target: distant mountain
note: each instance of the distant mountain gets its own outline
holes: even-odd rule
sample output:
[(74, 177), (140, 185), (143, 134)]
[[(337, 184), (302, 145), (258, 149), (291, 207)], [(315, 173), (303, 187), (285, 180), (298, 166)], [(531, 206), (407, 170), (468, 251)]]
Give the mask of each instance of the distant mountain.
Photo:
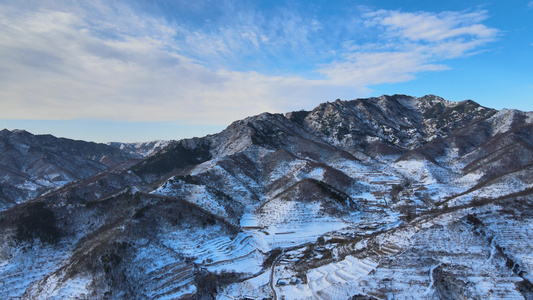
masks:
[[(60, 157), (93, 158), (85, 164), (73, 165), (84, 175), (32, 199), (26, 199), (0, 213), (0, 239), (7, 242), (0, 248), (0, 280), (5, 286), (0, 292), (2, 298), (187, 299), (382, 299), (391, 298), (452, 299), (532, 299), (533, 295), (533, 193), (533, 112), (488, 109), (470, 100), (455, 103), (432, 95), (421, 97), (397, 95), (320, 104), (314, 110), (275, 114), (266, 113), (234, 122), (219, 134), (165, 143), (99, 145), (89, 156), (56, 147)], [(11, 148), (25, 149), (21, 139), (11, 139)], [(114, 157), (115, 164), (106, 166), (100, 162), (104, 156)], [(3, 157), (25, 151), (2, 151)], [(93, 171), (92, 164), (102, 167)]]
[(140, 155), (141, 157), (145, 157), (153, 154), (157, 152), (163, 148), (171, 142), (169, 141), (157, 140), (155, 141), (146, 142), (132, 143), (110, 142), (106, 144), (108, 145), (117, 148), (125, 152), (128, 152), (134, 154)]
[(64, 138), (57, 138), (51, 135), (35, 135), (23, 130), (16, 130), (10, 131), (6, 129), (0, 131), (0, 208), (6, 208), (16, 203), (36, 196), (51, 189), (60, 187), (70, 182), (86, 178), (90, 176), (131, 159), (139, 159), (155, 152), (168, 142), (161, 141), (133, 144), (126, 144), (112, 143), (108, 145), (89, 142), (72, 140)]

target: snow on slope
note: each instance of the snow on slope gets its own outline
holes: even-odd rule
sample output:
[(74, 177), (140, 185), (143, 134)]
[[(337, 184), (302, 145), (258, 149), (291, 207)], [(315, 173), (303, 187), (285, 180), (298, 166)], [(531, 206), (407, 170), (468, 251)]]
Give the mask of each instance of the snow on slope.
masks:
[[(100, 190), (83, 190), (69, 189), (53, 198), (42, 198), (57, 213), (59, 226), (72, 234), (62, 239), (72, 248), (48, 247), (36, 240), (32, 246), (16, 245), (7, 233), (0, 235), (5, 243), (0, 248), (0, 281), (8, 286), (0, 294), (4, 298), (65, 298), (72, 297), (162, 299), (216, 298), (221, 299), (340, 299), (377, 298), (458, 299), (462, 298), (527, 299), (532, 295), (532, 225), (531, 128), (532, 114), (515, 111), (494, 112), (469, 101), (458, 103), (431, 96), (419, 98), (398, 95), (322, 104), (313, 111), (282, 115), (264, 114), (234, 123), (220, 134), (169, 145), (170, 158), (182, 162), (173, 167), (173, 161), (160, 160), (164, 168), (146, 168), (146, 174), (135, 174), (137, 180), (129, 186), (106, 175), (91, 181), (93, 185), (106, 178), (119, 189), (103, 198)], [(504, 164), (510, 161), (520, 162), (510, 168)], [(157, 161), (157, 153), (148, 162)], [(81, 258), (84, 264), (72, 264)], [(511, 156), (520, 153), (519, 160)]]

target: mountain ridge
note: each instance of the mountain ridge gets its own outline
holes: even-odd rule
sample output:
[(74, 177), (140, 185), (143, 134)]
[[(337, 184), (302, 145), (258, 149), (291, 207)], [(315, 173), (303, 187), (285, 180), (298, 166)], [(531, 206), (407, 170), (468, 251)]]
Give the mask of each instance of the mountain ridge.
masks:
[(166, 142), (154, 142), (131, 144), (118, 143), (109, 145), (98, 143), (55, 137), (49, 134), (43, 135), (34, 135), (24, 130), (11, 130), (3, 129), (0, 133), (0, 179), (2, 177), (0, 197), (0, 206), (5, 208), (26, 199), (35, 197), (51, 189), (58, 188), (70, 182), (84, 179), (97, 173), (116, 166), (131, 159), (140, 159), (160, 149)]
[[(265, 113), (234, 122), (218, 134), (170, 142), (163, 147), (157, 141), (148, 146), (158, 150), (142, 158), (129, 159), (87, 177), (0, 211), (1, 240), (6, 242), (0, 249), (0, 278), (9, 287), (0, 296), (25, 298), (54, 297), (163, 299), (167, 298), (204, 299), (284, 297), (288, 299), (385, 299), (389, 296), (445, 299), (462, 295), (467, 298), (507, 297), (529, 299), (533, 293), (531, 227), (533, 216), (533, 112), (488, 109), (472, 101), (452, 102), (433, 95), (416, 98), (404, 94), (322, 103), (312, 110), (275, 114)], [(20, 221), (37, 213), (52, 216), (33, 225)], [(29, 256), (38, 265), (32, 272), (21, 273)], [(147, 151), (117, 143), (113, 147), (139, 154)], [(39, 223), (50, 230), (40, 231)]]

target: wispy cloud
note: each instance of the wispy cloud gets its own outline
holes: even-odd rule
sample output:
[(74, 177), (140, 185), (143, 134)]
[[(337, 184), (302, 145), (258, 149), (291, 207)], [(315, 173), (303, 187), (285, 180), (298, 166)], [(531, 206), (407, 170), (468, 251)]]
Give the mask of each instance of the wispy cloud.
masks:
[(530, 8), (533, 8), (533, 1), (530, 1), (527, 6)]
[(371, 26), (380, 25), (384, 27), (388, 35), (395, 37), (405, 38), (412, 41), (419, 41), (436, 42), (464, 37), (471, 39), (477, 38), (482, 39), (492, 38), (496, 35), (497, 31), (479, 23), (487, 18), (486, 11), (480, 11), (467, 13), (457, 12), (445, 12), (437, 14), (424, 12), (408, 13), (397, 11), (390, 11), (381, 10), (365, 14), (371, 19), (366, 23)]
[[(217, 124), (225, 124), (233, 120), (264, 111), (283, 111), (312, 107), (319, 102), (336, 98), (352, 98), (368, 94), (372, 85), (411, 80), (420, 72), (446, 70), (444, 60), (469, 55), (496, 37), (497, 31), (482, 25), (487, 12), (409, 13), (381, 10), (367, 13), (342, 22), (320, 19), (283, 8), (270, 15), (251, 9), (240, 11), (229, 4), (234, 13), (227, 12), (227, 19), (207, 21), (202, 26), (141, 13), (125, 4), (110, 4), (106, 1), (72, 5), (61, 1), (46, 5), (37, 4), (0, 7), (0, 97), (2, 104), (0, 118), (56, 119), (92, 118), (137, 121), (153, 121), (176, 120)], [(354, 29), (379, 31), (382, 40), (372, 43), (356, 39), (349, 41), (348, 36), (356, 36)], [(332, 45), (340, 36), (347, 42)], [(203, 7), (191, 7), (196, 11), (202, 12)]]
[(366, 26), (380, 29), (381, 35), (379, 43), (361, 45), (346, 43), (342, 59), (321, 68), (320, 72), (326, 75), (332, 81), (345, 84), (356, 83), (361, 83), (366, 86), (383, 83), (394, 83), (414, 79), (416, 73), (431, 71), (437, 71), (449, 69), (446, 65), (438, 63), (445, 60), (469, 55), (480, 46), (494, 40), (499, 32), (495, 29), (489, 28), (479, 23), (486, 18), (486, 12), (482, 11), (469, 13), (447, 12), (438, 14), (425, 12), (409, 13), (394, 11), (378, 10), (364, 15)]

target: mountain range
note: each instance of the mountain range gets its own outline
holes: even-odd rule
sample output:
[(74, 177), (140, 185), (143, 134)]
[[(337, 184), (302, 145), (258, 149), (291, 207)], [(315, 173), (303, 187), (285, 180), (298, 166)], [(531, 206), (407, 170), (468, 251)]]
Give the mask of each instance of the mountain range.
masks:
[(131, 144), (121, 143), (100, 144), (32, 134), (22, 130), (0, 131), (0, 297), (28, 299), (467, 299), (533, 299), (533, 112), (488, 109), (471, 100), (452, 102), (433, 95), (421, 97), (396, 95), (322, 103), (312, 110), (275, 114), (265, 113), (234, 122), (222, 132), (200, 138)]

